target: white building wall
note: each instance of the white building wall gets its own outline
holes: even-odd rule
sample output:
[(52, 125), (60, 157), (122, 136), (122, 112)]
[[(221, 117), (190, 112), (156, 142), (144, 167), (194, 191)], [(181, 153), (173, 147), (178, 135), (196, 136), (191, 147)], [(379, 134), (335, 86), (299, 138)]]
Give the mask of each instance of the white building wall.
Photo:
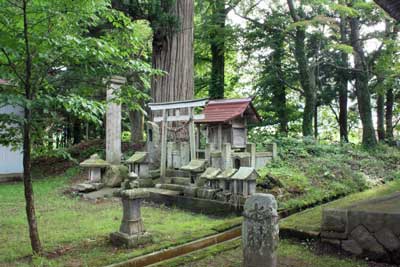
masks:
[[(20, 176), (23, 172), (23, 163), (22, 150), (20, 149), (14, 150), (9, 147), (7, 147), (0, 145), (0, 177), (15, 176)], [(3, 114), (17, 113), (22, 114), (22, 109), (18, 107), (8, 106), (0, 108), (0, 113)]]

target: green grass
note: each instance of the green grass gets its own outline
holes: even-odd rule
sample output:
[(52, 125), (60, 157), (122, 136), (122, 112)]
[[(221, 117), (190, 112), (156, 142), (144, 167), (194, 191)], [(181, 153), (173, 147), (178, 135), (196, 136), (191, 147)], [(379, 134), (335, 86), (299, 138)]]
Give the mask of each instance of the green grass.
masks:
[[(326, 255), (320, 255), (315, 252), (313, 248), (287, 240), (281, 240), (279, 244), (278, 253), (278, 267), (287, 267), (285, 266), (297, 267), (367, 267), (369, 263), (352, 258), (342, 258)], [(166, 266), (171, 267), (181, 266), (194, 267), (202, 267), (206, 266), (211, 267), (241, 267), (242, 265), (243, 257), (241, 245), (241, 240), (235, 240), (233, 241), (227, 242), (199, 251), (164, 262), (160, 264), (156, 267)]]
[[(154, 244), (145, 247), (132, 250), (126, 249), (116, 249), (109, 244), (108, 237), (110, 233), (118, 230), (122, 216), (121, 205), (119, 201), (104, 201), (95, 204), (61, 194), (68, 187), (71, 177), (77, 174), (78, 169), (72, 168), (65, 175), (34, 181), (34, 188), (39, 232), (45, 251), (49, 253), (48, 257), (38, 257), (33, 260), (34, 265), (58, 266), (75, 265), (99, 266), (116, 262), (164, 248), (180, 244), (225, 230), (227, 226), (234, 224), (237, 219), (231, 217), (226, 219), (209, 217), (182, 211), (173, 208), (144, 206), (142, 209), (143, 218), (146, 229), (153, 234)], [(0, 266), (7, 266), (28, 264), (28, 258), (24, 257), (31, 254), (24, 204), (23, 187), (22, 183), (14, 184), (0, 185), (0, 208), (1, 212), (0, 221)]]
[(390, 194), (395, 192), (400, 191), (400, 180), (396, 180), (388, 183), (363, 192), (355, 193), (341, 199), (328, 203), (324, 205), (318, 206), (293, 215), (281, 220), (280, 225), (281, 228), (294, 229), (307, 232), (312, 231), (319, 232), (322, 218), (322, 208), (335, 208), (345, 206), (353, 203), (357, 201), (367, 200), (373, 198)]

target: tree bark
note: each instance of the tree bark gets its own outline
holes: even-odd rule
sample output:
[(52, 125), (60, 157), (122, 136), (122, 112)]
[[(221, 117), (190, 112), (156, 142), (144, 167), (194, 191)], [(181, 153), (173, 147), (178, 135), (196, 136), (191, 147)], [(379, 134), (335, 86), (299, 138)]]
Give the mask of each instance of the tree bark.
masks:
[(79, 144), (81, 142), (82, 138), (82, 132), (81, 121), (77, 119), (75, 119), (73, 123), (73, 144)]
[[(26, 211), (29, 229), (29, 234), (31, 242), (31, 246), (34, 253), (38, 254), (42, 254), (42, 248), (39, 236), (36, 218), (34, 202), (34, 196), (31, 175), (31, 133), (32, 115), (31, 108), (25, 104), (24, 113), (23, 140), (23, 168), (24, 192), (26, 204)], [(24, 82), (25, 96), (27, 101), (33, 101), (33, 93), (31, 81), (32, 75), (32, 56), (30, 50), (30, 46), (28, 29), (27, 6), (27, 0), (22, 1), (24, 35), (25, 49), (25, 84)]]
[(385, 96), (378, 92), (377, 99), (377, 129), (379, 141), (384, 141), (385, 139)]
[[(348, 59), (348, 55), (344, 52), (340, 52), (340, 62), (339, 64), (341, 68), (338, 68), (336, 77), (339, 94), (339, 126), (340, 138), (341, 142), (347, 143), (348, 141), (348, 99), (348, 73), (347, 69), (349, 68)], [(340, 39), (342, 44), (348, 44), (347, 29), (347, 21), (344, 15), (341, 15), (340, 22), (340, 35), (341, 35)]]
[(152, 79), (151, 90), (151, 95), (154, 102), (165, 102), (192, 99), (194, 94), (194, 52), (193, 48), (194, 6), (194, 0), (176, 0), (172, 12), (176, 15), (180, 22), (179, 29), (170, 33), (161, 32), (156, 30), (153, 39), (153, 45), (152, 62), (153, 68), (165, 71), (167, 74), (163, 76), (157, 76)]
[(393, 89), (391, 88), (387, 90), (386, 95), (386, 112), (385, 116), (386, 126), (386, 137), (390, 143), (391, 140), (392, 142), (394, 138), (393, 131), (393, 112), (394, 100), (394, 96)]
[(350, 33), (351, 44), (353, 48), (354, 62), (354, 66), (355, 86), (359, 112), (363, 128), (362, 140), (362, 144), (367, 147), (374, 147), (377, 143), (372, 117), (371, 102), (371, 97), (370, 92), (368, 86), (369, 77), (368, 70), (368, 66), (365, 57), (361, 40), (360, 39), (360, 23), (358, 17), (352, 17), (350, 20), (351, 35)]
[(275, 74), (279, 76), (275, 79), (272, 88), (273, 92), (273, 105), (276, 113), (279, 120), (279, 127), (278, 131), (280, 135), (287, 136), (289, 131), (288, 126), (288, 121), (289, 121), (287, 108), (286, 89), (285, 85), (282, 79), (283, 75), (282, 63), (284, 56), (284, 35), (278, 31), (274, 33), (274, 40), (277, 41), (273, 43), (272, 64), (276, 69)]
[[(295, 58), (298, 64), (299, 76), (300, 83), (303, 90), (305, 99), (305, 103), (303, 115), (302, 130), (304, 137), (309, 136), (313, 136), (313, 122), (314, 110), (316, 103), (316, 89), (315, 72), (314, 74), (315, 67), (309, 64), (307, 57), (305, 42), (306, 34), (304, 27), (300, 26), (296, 26), (295, 45)], [(289, 8), (292, 18), (294, 22), (298, 22), (300, 19), (295, 8), (293, 0), (287, 0)]]
[(142, 112), (138, 111), (129, 111), (130, 126), (131, 132), (131, 145), (139, 144), (143, 142), (144, 124), (144, 120)]
[(318, 129), (318, 105), (315, 105), (314, 112), (314, 138), (317, 139), (319, 134)]
[(212, 99), (224, 99), (224, 89), (225, 55), (225, 37), (224, 35), (226, 18), (227, 14), (225, 8), (225, 0), (215, 0), (211, 1), (212, 13), (212, 29), (210, 33), (211, 62), (212, 63), (211, 72), (211, 78), (209, 90), (209, 97)]

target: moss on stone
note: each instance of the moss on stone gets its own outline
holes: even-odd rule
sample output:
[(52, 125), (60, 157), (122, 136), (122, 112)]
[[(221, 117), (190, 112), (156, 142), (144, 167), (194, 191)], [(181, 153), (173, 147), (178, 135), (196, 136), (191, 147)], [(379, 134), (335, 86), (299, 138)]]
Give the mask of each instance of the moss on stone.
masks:
[(396, 180), (388, 183), (363, 192), (355, 193), (343, 198), (314, 208), (308, 209), (302, 212), (293, 215), (281, 220), (280, 225), (281, 229), (291, 229), (300, 231), (304, 231), (319, 232), (321, 224), (322, 218), (322, 208), (338, 208), (347, 206), (356, 202), (370, 199), (387, 195), (391, 194), (400, 190), (400, 180)]

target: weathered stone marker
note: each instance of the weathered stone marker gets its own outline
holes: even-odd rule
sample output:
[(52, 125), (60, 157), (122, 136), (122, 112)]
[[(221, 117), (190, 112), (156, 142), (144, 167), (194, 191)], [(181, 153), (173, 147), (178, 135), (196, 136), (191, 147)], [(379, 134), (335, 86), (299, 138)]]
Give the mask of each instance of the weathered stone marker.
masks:
[(107, 103), (106, 122), (106, 160), (108, 163), (118, 165), (121, 161), (121, 105), (110, 101), (114, 100), (114, 93), (120, 89), (122, 85), (126, 83), (126, 78), (118, 76), (112, 76), (108, 82), (107, 94), (107, 98), (108, 104)]
[(248, 198), (245, 203), (243, 217), (244, 215), (244, 221), (242, 227), (243, 250), (244, 260), (244, 267), (277, 267), (277, 255), (276, 251), (278, 246), (279, 238), (279, 232), (277, 206), (277, 203), (273, 195), (257, 193)]
[(123, 190), (121, 194), (123, 209), (123, 216), (119, 232), (111, 233), (110, 238), (112, 243), (117, 246), (124, 246), (130, 248), (132, 248), (151, 242), (152, 240), (151, 234), (145, 231), (145, 230), (141, 216), (141, 201), (145, 198), (149, 197), (149, 192), (144, 189), (133, 189), (129, 190)]

